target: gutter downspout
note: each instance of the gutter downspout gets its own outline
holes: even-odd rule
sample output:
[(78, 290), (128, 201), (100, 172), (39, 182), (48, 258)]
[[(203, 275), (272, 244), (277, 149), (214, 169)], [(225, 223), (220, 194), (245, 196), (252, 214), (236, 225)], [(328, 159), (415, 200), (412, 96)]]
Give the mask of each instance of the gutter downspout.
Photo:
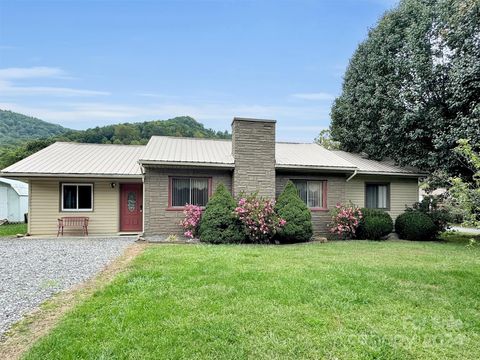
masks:
[(346, 182), (348, 182), (357, 175), (357, 170), (354, 170), (353, 174), (346, 179)]

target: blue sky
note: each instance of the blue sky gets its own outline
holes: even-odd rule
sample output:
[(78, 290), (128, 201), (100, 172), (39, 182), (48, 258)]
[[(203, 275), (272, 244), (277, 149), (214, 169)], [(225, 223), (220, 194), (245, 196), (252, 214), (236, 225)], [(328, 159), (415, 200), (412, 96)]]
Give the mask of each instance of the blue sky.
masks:
[(1, 0), (0, 5), (0, 108), (19, 112), (72, 128), (81, 129), (113, 123), (164, 119), (184, 115), (192, 116), (209, 127), (219, 130), (229, 130), (233, 116), (272, 118), (277, 120), (277, 140), (310, 142), (322, 128), (328, 128), (330, 107), (333, 99), (340, 94), (343, 73), (354, 50), (381, 15), (395, 4), (395, 0), (267, 0), (99, 1), (15, 1)]

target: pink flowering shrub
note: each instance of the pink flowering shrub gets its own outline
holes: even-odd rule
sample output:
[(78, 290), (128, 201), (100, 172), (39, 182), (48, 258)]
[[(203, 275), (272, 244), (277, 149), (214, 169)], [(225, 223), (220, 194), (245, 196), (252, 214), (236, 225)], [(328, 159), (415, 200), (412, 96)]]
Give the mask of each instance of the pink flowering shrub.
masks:
[(354, 238), (358, 226), (363, 215), (359, 208), (351, 203), (347, 205), (343, 204), (337, 204), (334, 209), (331, 210), (332, 219), (330, 227), (330, 232), (337, 235), (341, 239), (349, 239)]
[(190, 238), (194, 238), (196, 236), (198, 229), (202, 213), (201, 207), (191, 204), (187, 204), (183, 212), (186, 217), (181, 221), (180, 225), (183, 227), (185, 236)]
[(247, 197), (242, 197), (238, 202), (238, 204), (234, 211), (235, 215), (239, 219), (248, 238), (251, 242), (258, 243), (266, 243), (270, 241), (276, 233), (279, 228), (283, 227), (286, 223), (286, 221), (278, 216), (274, 210), (275, 202), (274, 200), (264, 199), (257, 196), (257, 192)]

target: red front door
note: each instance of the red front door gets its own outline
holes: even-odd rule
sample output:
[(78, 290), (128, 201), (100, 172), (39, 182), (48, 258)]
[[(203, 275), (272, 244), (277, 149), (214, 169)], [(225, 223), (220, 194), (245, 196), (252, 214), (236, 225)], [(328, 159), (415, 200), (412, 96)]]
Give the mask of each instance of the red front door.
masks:
[(143, 199), (142, 184), (120, 184), (120, 231), (125, 232), (141, 232), (143, 227), (142, 215), (143, 207)]

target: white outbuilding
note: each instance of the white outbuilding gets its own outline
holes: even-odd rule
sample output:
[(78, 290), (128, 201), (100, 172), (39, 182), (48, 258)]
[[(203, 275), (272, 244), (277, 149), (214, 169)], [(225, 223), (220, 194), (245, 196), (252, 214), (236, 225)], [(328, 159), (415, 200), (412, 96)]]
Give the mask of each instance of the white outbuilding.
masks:
[(25, 218), (24, 214), (28, 212), (28, 184), (23, 182), (0, 177), (0, 221), (6, 219), (10, 222), (23, 222)]

